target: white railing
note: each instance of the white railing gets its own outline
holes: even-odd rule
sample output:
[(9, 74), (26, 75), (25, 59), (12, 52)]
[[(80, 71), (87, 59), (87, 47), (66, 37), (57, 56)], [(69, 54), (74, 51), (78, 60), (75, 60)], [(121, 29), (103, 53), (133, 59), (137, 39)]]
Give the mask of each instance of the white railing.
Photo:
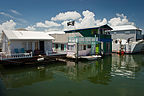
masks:
[(33, 57), (32, 56), (32, 52), (30, 53), (19, 53), (11, 54), (7, 54), (4, 52), (0, 52), (0, 60), (3, 60), (14, 59), (27, 58)]
[(89, 43), (98, 41), (98, 37), (69, 37), (68, 40), (68, 42), (72, 43), (76, 43), (85, 42)]

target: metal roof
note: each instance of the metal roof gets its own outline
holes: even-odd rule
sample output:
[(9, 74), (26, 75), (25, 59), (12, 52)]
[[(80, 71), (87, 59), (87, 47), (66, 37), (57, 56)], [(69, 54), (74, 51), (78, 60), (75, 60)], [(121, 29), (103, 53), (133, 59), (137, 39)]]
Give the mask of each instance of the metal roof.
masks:
[(132, 25), (124, 25), (122, 26), (113, 26), (112, 29), (114, 29), (110, 31), (116, 31), (129, 30), (142, 30)]
[(55, 39), (53, 37), (48, 35), (47, 33), (40, 31), (20, 31), (8, 30), (4, 30), (6, 31), (2, 31), (4, 32), (8, 39), (13, 40), (50, 40)]
[(106, 25), (101, 26), (97, 27), (88, 28), (78, 29), (65, 31), (63, 32), (69, 33), (79, 31), (86, 30), (95, 29), (104, 28), (102, 29), (112, 30), (112, 28), (106, 24)]

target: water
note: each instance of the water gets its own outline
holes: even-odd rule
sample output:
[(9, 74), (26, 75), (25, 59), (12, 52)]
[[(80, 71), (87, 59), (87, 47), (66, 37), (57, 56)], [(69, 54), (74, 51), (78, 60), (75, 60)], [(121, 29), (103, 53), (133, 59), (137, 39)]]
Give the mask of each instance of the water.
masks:
[(50, 64), (39, 66), (28, 66), (16, 67), (8, 68), (1, 66), (0, 69), (0, 96), (144, 96), (144, 55), (128, 55), (120, 56), (116, 54), (111, 55), (113, 56), (108, 56), (100, 60), (92, 61), (83, 61), (76, 63), (71, 61), (65, 62), (58, 62)]

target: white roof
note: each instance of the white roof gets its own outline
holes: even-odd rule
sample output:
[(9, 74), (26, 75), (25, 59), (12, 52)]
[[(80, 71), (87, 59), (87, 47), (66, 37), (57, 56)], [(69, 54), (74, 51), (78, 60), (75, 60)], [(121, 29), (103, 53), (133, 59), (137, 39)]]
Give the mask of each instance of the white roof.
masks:
[(112, 26), (110, 27), (114, 30), (111, 31), (117, 31), (120, 30), (118, 31), (123, 30), (140, 30), (140, 29), (132, 25), (125, 25), (121, 26)]
[(65, 34), (65, 32), (63, 31), (52, 31), (48, 32), (45, 33), (49, 34)]
[(4, 32), (8, 38), (8, 39), (15, 40), (20, 40), (18, 39), (23, 40), (50, 40), (55, 39), (53, 37), (44, 32), (38, 31), (19, 31), (9, 30), (5, 30)]

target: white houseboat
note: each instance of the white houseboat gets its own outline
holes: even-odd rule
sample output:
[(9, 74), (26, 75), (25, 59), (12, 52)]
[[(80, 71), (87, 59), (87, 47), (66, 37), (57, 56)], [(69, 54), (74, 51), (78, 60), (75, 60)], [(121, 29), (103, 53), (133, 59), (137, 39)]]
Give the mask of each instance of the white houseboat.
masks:
[(112, 45), (112, 52), (123, 53), (137, 53), (142, 51), (144, 47), (144, 42), (142, 32), (142, 30), (132, 25), (125, 25), (123, 26), (119, 26), (113, 27), (112, 26), (113, 30), (112, 29), (110, 33), (111, 35), (113, 40)]
[(44, 54), (48, 55), (48, 54), (52, 53), (52, 40), (54, 39), (53, 37), (48, 35), (47, 33), (38, 31), (34, 31), (20, 30), (4, 30), (3, 32), (2, 30), (2, 34), (1, 38), (2, 37), (1, 41), (2, 45), (2, 52), (0, 52), (0, 60), (14, 59), (19, 58), (29, 58), (33, 56), (34, 55)]

